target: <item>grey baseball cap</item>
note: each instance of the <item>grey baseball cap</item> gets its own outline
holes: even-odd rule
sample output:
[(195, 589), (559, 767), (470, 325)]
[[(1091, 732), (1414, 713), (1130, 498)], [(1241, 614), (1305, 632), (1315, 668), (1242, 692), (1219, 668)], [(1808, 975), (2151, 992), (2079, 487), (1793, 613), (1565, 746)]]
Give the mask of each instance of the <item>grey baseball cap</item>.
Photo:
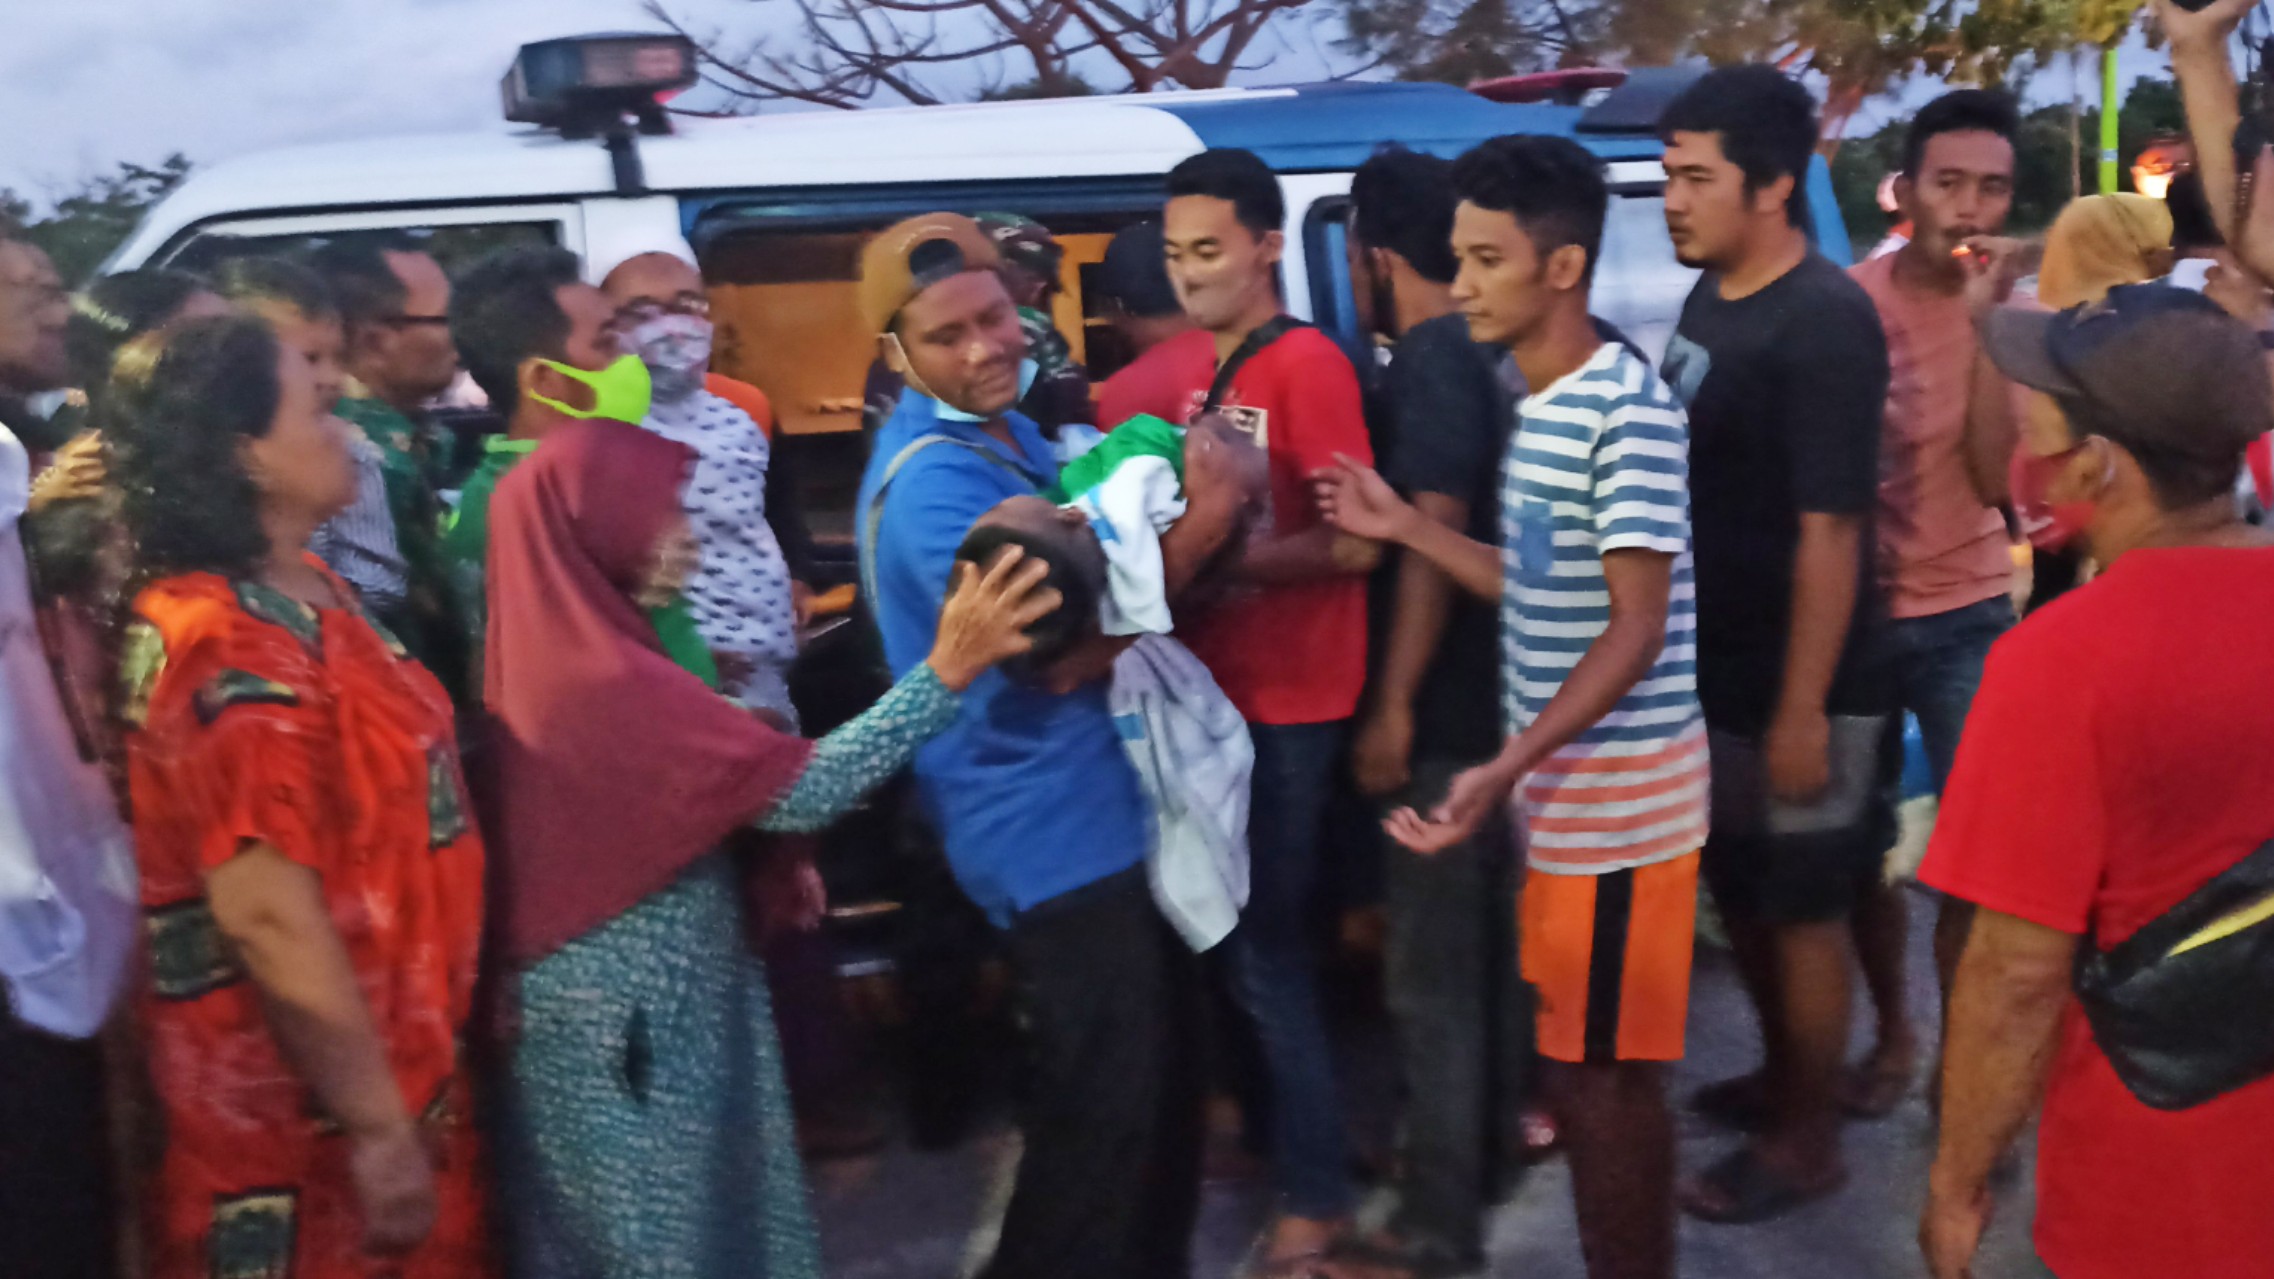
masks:
[(2265, 352), (2254, 333), (2202, 294), (2163, 285), (2132, 285), (2113, 288), (2104, 299), (2058, 312), (2002, 308), (1983, 319), (1982, 340), (1992, 363), (2011, 380), (2056, 397), (2080, 432), (2104, 436), (2134, 452), (2159, 451), (2214, 461), (2238, 454), (2252, 440), (2274, 428), (2274, 404)]

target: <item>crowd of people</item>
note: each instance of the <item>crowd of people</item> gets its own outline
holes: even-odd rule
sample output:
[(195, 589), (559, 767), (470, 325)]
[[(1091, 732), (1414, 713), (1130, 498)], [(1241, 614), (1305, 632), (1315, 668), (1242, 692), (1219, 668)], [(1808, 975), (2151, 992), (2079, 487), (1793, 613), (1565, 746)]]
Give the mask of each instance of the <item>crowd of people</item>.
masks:
[[(239, 257), (209, 278), (150, 268), (68, 291), (36, 247), (0, 237), (0, 1253), (21, 1276), (819, 1276), (821, 1264), (759, 938), (816, 926), (824, 908), (811, 837), (908, 769), (957, 885), (1000, 935), (1022, 1011), (1021, 1148), (988, 1279), (1190, 1275), (1210, 1089), (1231, 1079), (1276, 1205), (1243, 1270), (1264, 1279), (1424, 1279), (1480, 1272), (1500, 1168), (1536, 1141), (1566, 1155), (1585, 1266), (1596, 1279), (1670, 1279), (1679, 1214), (1733, 1226), (1777, 1219), (1844, 1186), (1843, 1125), (1892, 1113), (1930, 1056), (1939, 1138), (1919, 1241), (1936, 1279), (1968, 1275), (2014, 1143), (2040, 1109), (2036, 1245), (2062, 1279), (2171, 1274), (2244, 1279), (2274, 1268), (2274, 1050), (2259, 1025), (2274, 882), (2273, 547), (2247, 457), (2273, 433), (2274, 149), (2229, 145), (2241, 116), (2226, 46), (2247, 2), (2162, 12), (2198, 147), (2171, 198), (2085, 197), (2035, 245), (2009, 237), (2017, 108), (1997, 92), (1954, 90), (1917, 112), (1893, 189), (1909, 238), (1847, 271), (1812, 243), (1805, 191), (1819, 120), (1806, 88), (1766, 66), (1713, 71), (1665, 109), (1666, 225), (1677, 259), (1701, 272), (1666, 351), (1643, 351), (1590, 307), (1611, 192), (1602, 163), (1567, 137), (1502, 136), (1451, 161), (1387, 147), (1356, 173), (1346, 242), (1365, 359), (1284, 312), (1280, 180), (1253, 153), (1211, 149), (1172, 170), (1159, 216), (1115, 237), (1100, 279), (1132, 361), (1093, 385), (1045, 310), (1063, 267), (1050, 233), (1024, 216), (927, 213), (866, 243), (854, 296), (877, 350), (854, 548), (891, 687), (850, 723), (808, 740), (789, 690), (816, 574), (762, 393), (711, 371), (710, 295), (683, 242), (596, 262), (553, 248), (506, 248), (451, 277), (416, 238), (341, 236), (305, 258)], [(1360, 1229), (1358, 1175), (1318, 973), (1327, 849), (1357, 833), (1378, 847), (1401, 1117), (1387, 1221)], [(1667, 1066), (1683, 1058), (1701, 893), (1718, 919), (1759, 1028), (1760, 1067), (1686, 1099), (1736, 1138), (1723, 1157), (1678, 1180)], [(1910, 886), (1888, 879), (1908, 718), (1943, 806), (1917, 882), (1934, 890), (1940, 1009), (1906, 1004)], [(464, 369), (501, 425), (459, 483), (425, 409)], [(1875, 1033), (1861, 1060), (1847, 1057), (1857, 1002)]]

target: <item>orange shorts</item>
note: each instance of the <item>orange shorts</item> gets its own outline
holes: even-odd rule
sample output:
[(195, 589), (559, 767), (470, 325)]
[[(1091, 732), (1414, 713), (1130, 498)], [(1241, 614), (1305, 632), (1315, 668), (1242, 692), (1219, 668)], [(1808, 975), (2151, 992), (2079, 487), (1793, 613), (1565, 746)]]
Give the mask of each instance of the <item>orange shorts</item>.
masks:
[(1561, 874), (1527, 870), (1520, 910), (1521, 973), (1536, 991), (1538, 1050), (1549, 1059), (1563, 1062), (1672, 1061), (1683, 1057), (1700, 857), (1693, 853), (1665, 862), (1602, 874)]

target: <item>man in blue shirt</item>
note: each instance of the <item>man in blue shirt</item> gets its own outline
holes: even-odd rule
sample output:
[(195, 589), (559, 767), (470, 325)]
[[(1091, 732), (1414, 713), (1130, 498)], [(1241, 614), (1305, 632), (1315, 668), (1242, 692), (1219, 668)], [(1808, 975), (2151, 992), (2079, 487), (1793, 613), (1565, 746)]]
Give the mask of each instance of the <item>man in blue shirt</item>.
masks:
[[(994, 670), (972, 684), (955, 726), (918, 752), (915, 774), (959, 885), (1005, 934), (1030, 1019), (1032, 1073), (1018, 1180), (987, 1279), (1187, 1276), (1198, 1179), (1197, 972), (1153, 902), (1144, 866), (1150, 836), (1137, 776), (1121, 747), (1101, 677), (1060, 693), (1067, 680), (1026, 683)], [(1031, 374), (1017, 308), (1000, 278), (996, 247), (970, 218), (934, 213), (889, 228), (865, 249), (857, 295), (862, 314), (906, 388), (877, 437), (855, 510), (864, 585), (895, 675), (926, 657), (958, 548), (974, 523), (1004, 498), (1037, 492), (1057, 477), (1051, 450), (1032, 421), (1011, 410)]]

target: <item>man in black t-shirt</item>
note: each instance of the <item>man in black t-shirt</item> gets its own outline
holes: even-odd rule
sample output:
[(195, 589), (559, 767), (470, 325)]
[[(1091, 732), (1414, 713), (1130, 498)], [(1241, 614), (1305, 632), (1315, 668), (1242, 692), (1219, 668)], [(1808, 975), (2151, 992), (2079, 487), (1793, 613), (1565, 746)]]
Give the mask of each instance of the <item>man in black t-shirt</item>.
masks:
[[(1398, 1211), (1377, 1242), (1421, 1274), (1466, 1273), (1483, 1265), (1483, 1225), (1493, 1140), (1526, 1022), (1515, 1016), (1509, 832), (1491, 822), (1471, 840), (1426, 857), (1387, 840), (1384, 884), (1388, 923), (1386, 981), (1406, 1102)], [(1348, 250), (1358, 316), (1369, 333), (1391, 340), (1367, 415), (1380, 469), (1424, 514), (1489, 545), (1499, 540), (1499, 467), (1514, 420), (1493, 350), (1473, 342), (1449, 292), (1457, 267), (1450, 243), (1455, 200), (1449, 161), (1392, 148), (1370, 158), (1355, 174)], [(1405, 553), (1380, 569), (1374, 631), (1379, 648), (1353, 747), (1356, 781), (1367, 797), (1428, 812), (1443, 799), (1452, 777), (1498, 753), (1498, 614), (1421, 556)]]
[(1703, 868), (1763, 1027), (1764, 1069), (1700, 1091), (1694, 1107), (1760, 1134), (1687, 1187), (1683, 1205), (1696, 1216), (1725, 1223), (1763, 1220), (1835, 1191), (1844, 1183), (1838, 1100), (1852, 1001), (1850, 918), (1875, 879), (1892, 827), (1877, 782), (1888, 690), (1872, 669), (1877, 598), (1870, 557), (1888, 362), (1878, 314), (1861, 288), (1810, 247), (1803, 189), (1818, 130), (1808, 91), (1770, 67), (1735, 67), (1709, 74), (1669, 106), (1660, 123), (1667, 167), (1666, 216), (1678, 258), (1705, 271), (1686, 304), (1665, 361), (1666, 379), (1690, 408), (1690, 485), (1696, 556), (1699, 691), (1711, 736), (1714, 812)]

